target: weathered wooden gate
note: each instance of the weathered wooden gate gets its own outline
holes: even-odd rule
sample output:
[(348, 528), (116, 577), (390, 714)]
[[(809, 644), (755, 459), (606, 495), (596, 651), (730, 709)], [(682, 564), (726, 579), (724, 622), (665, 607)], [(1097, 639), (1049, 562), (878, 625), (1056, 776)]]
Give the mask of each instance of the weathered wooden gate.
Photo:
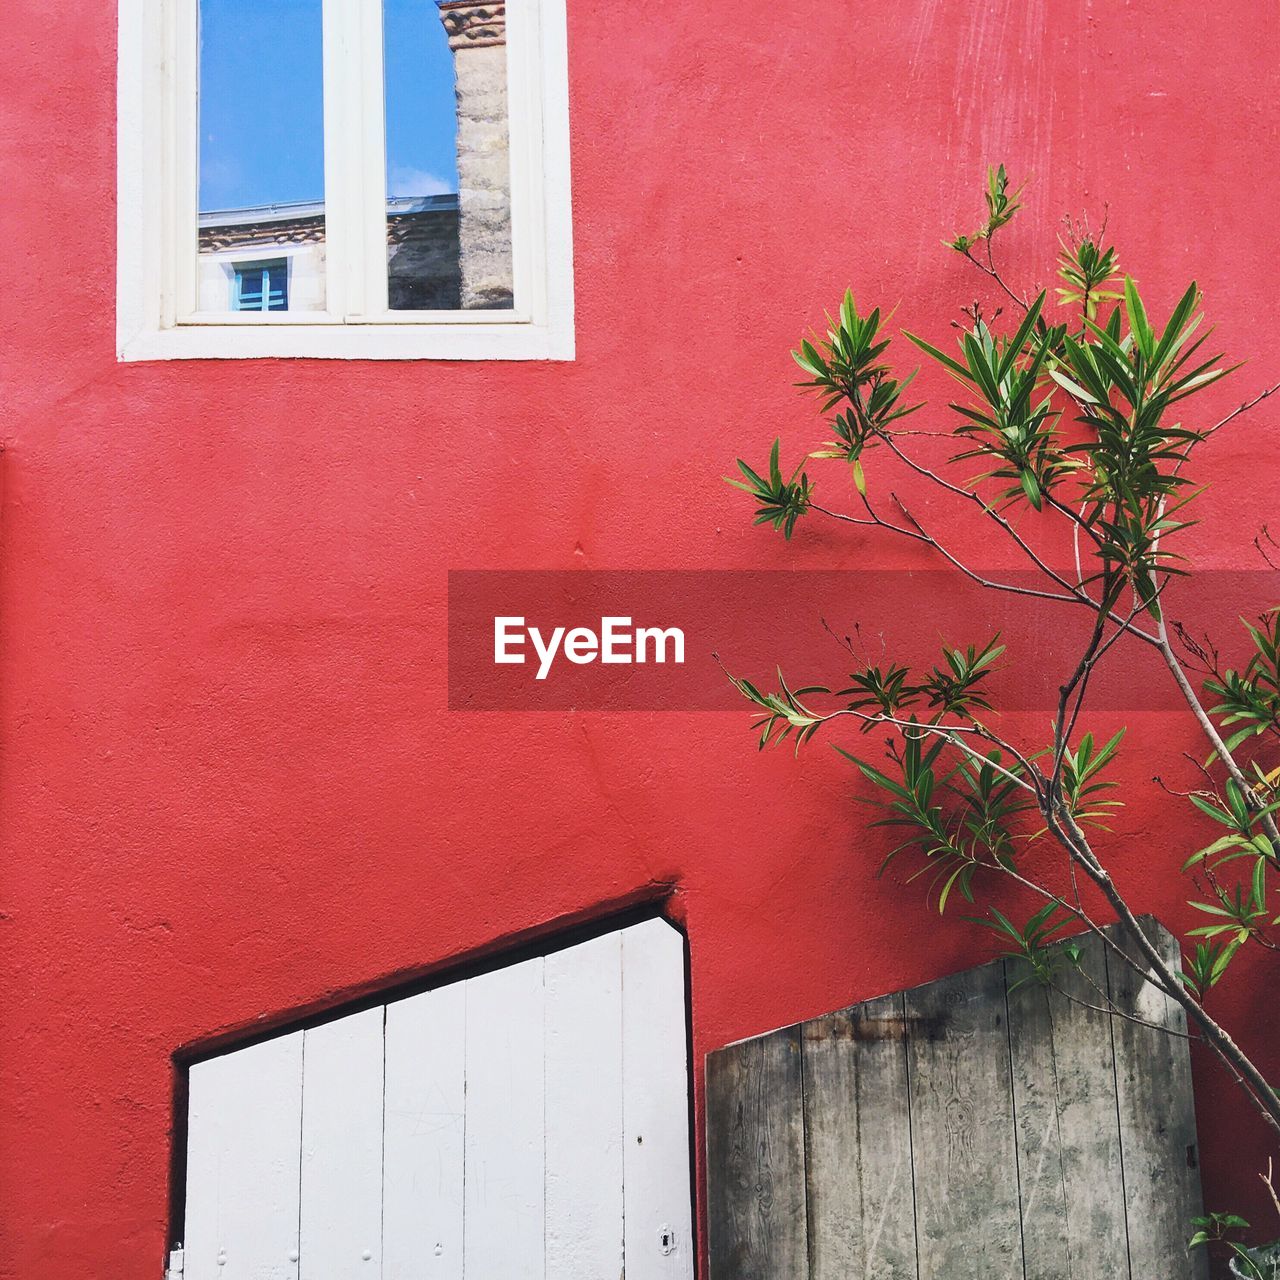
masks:
[[(1202, 1251), (1191, 1257), (1185, 1245), (1201, 1203), (1188, 1045), (1183, 1010), (1091, 936), (1083, 939), (1080, 971), (1063, 973), (1057, 991), (1024, 982), (1022, 966), (1001, 961), (720, 1049), (708, 1058), (707, 1103), (711, 1280), (1178, 1280), (1206, 1275)], [(1143, 926), (1173, 960), (1178, 945), (1161, 927), (1148, 920)], [(1135, 955), (1133, 941), (1116, 931), (1113, 940)]]

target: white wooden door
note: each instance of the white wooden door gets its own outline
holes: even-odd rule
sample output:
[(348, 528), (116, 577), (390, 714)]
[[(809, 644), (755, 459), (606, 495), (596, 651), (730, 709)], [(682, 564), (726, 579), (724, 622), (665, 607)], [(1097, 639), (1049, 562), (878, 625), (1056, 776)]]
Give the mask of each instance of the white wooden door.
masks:
[(683, 940), (665, 921), (651, 920), (571, 947), (209, 1059), (189, 1068), (184, 1280), (617, 1280), (693, 1280)]

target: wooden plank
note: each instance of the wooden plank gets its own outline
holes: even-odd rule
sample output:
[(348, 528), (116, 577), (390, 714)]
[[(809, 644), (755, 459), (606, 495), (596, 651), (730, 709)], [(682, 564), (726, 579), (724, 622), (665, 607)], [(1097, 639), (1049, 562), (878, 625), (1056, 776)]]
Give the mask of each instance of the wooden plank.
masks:
[(905, 993), (904, 1011), (907, 1028), (920, 1280), (1023, 1280), (1017, 1166), (1003, 964), (995, 962)]
[(465, 1107), (465, 985), (460, 982), (387, 1005), (385, 1032), (385, 1103), (383, 1187), (383, 1280), (463, 1280), (464, 1111)]
[(916, 1280), (917, 1270), (909, 1097), (902, 994), (888, 996), (803, 1024), (803, 1044), (810, 1266), (813, 1280), (843, 1280), (847, 1277), (874, 1277), (878, 1280)]
[(464, 1273), (469, 1277), (492, 1277), (496, 1280), (544, 1280), (544, 1010), (543, 959), (537, 958), (467, 981), (466, 1066), (467, 1088), (464, 1209)]
[(298, 1273), (298, 1223), (303, 1037), (299, 1031), (190, 1066), (188, 1084), (188, 1124), (184, 1274), (191, 1280), (294, 1280)]
[(693, 1280), (695, 1252), (691, 1212), (690, 1128), (684, 942), (679, 933), (663, 920), (652, 920), (622, 932), (623, 1008), (623, 1068), (625, 1251), (627, 1280)]
[(300, 1219), (301, 1280), (369, 1280), (379, 1274), (381, 1259), (383, 1062), (383, 1007), (376, 1007), (309, 1029), (304, 1032), (303, 1071), (302, 1173)]
[(719, 1050), (708, 1057), (706, 1085), (710, 1280), (801, 1280), (808, 1275), (801, 1048), (799, 1027), (790, 1027)]
[[(1131, 1018), (1112, 1017), (1119, 1118), (1132, 1275), (1136, 1278), (1159, 1275), (1174, 1280), (1208, 1275), (1204, 1249), (1188, 1255), (1185, 1245), (1190, 1219), (1202, 1212), (1189, 1050), (1182, 1007), (1115, 954), (1106, 956), (1111, 999), (1118, 1010)], [(1181, 967), (1178, 943), (1149, 917), (1143, 928), (1175, 970)], [(1146, 970), (1136, 940), (1118, 932), (1117, 943)], [(1139, 1025), (1129, 1019), (1137, 1017), (1156, 1026)]]
[(1119, 1132), (1114, 1081), (1110, 1019), (1105, 1012), (1107, 984), (1103, 941), (1088, 933), (1075, 940), (1082, 952), (1078, 969), (1065, 964), (1054, 977), (1054, 990), (1028, 980), (1026, 966), (1006, 961), (1017, 1134), (1023, 1240), (1027, 1275), (1046, 1280), (1115, 1280), (1129, 1275)]
[(548, 1277), (617, 1277), (623, 1273), (623, 1134), (622, 941), (616, 932), (545, 957), (545, 1253)]

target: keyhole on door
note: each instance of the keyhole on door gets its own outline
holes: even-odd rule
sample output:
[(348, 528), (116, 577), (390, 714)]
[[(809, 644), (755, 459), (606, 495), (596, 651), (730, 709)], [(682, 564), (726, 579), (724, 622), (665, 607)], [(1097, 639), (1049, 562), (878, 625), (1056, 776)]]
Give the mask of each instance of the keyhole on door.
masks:
[(659, 1238), (660, 1251), (663, 1256), (668, 1256), (674, 1252), (676, 1245), (676, 1241), (675, 1234), (672, 1228), (668, 1226), (660, 1227)]

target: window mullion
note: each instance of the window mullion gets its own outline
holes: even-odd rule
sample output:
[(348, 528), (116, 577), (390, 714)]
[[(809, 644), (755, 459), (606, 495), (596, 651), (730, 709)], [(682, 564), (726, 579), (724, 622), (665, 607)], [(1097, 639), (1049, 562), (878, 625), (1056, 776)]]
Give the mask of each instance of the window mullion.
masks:
[(357, 191), (361, 203), (359, 221), (362, 244), (362, 269), (361, 292), (357, 295), (364, 316), (385, 314), (388, 304), (387, 263), (384, 58), (383, 53), (383, 0), (354, 0), (354, 8), (358, 11), (360, 32), (360, 64), (359, 81), (360, 101), (358, 161), (360, 169)]
[(386, 308), (385, 192), (382, 89), (381, 0), (324, 0), (325, 76), (326, 263), (329, 313), (340, 319), (381, 314)]
[(323, 0), (323, 93), (325, 200), (325, 265), (326, 311), (337, 320), (347, 315), (361, 277), (359, 222), (359, 201), (354, 192), (358, 170), (354, 139), (358, 132), (352, 124), (358, 113), (360, 75), (358, 29), (353, 21), (355, 7), (350, 0)]

